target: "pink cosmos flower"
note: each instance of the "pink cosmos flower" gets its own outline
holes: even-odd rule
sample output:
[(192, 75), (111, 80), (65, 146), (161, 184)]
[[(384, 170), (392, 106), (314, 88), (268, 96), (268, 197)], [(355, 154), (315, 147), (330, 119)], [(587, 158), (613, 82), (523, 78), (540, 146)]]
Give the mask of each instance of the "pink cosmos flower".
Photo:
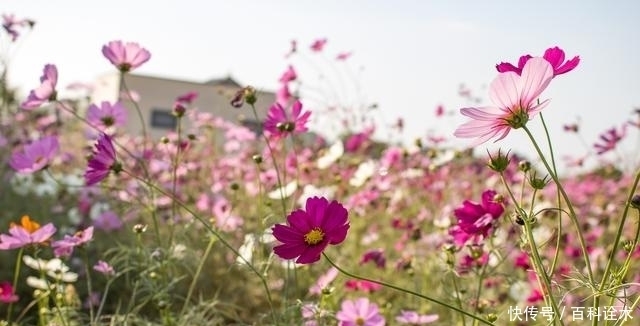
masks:
[(122, 72), (125, 73), (137, 68), (149, 60), (151, 56), (150, 52), (143, 48), (138, 43), (130, 42), (124, 43), (119, 40), (117, 41), (112, 41), (102, 47), (102, 54), (115, 66)]
[[(570, 60), (565, 62), (565, 54), (563, 50), (556, 46), (557, 47), (550, 48), (545, 51), (543, 58), (550, 63), (553, 69), (553, 76), (555, 76), (566, 73), (574, 69), (579, 64), (580, 60), (579, 56), (576, 56)], [(517, 67), (509, 63), (502, 62), (495, 67), (501, 73), (510, 71), (515, 72), (519, 75), (521, 74), (524, 66), (532, 56), (530, 55), (524, 55), (520, 57)]]
[(414, 311), (409, 311), (401, 310), (401, 314), (396, 317), (396, 321), (402, 324), (419, 325), (423, 325), (435, 322), (440, 318), (437, 314), (425, 315), (421, 315)]
[(14, 14), (2, 14), (2, 26), (5, 31), (10, 35), (12, 42), (15, 42), (19, 36), (19, 32), (18, 32), (17, 28), (24, 27), (32, 27), (35, 23), (34, 21), (27, 19), (17, 19)]
[(277, 224), (272, 228), (274, 237), (283, 244), (274, 247), (274, 253), (284, 259), (293, 259), (297, 257), (296, 263), (307, 264), (318, 261), (325, 248), (330, 244), (337, 245), (345, 240), (349, 227), (348, 212), (341, 204), (334, 200), (330, 202), (324, 197), (312, 197), (306, 200), (305, 210), (299, 209), (292, 212), (287, 218), (288, 225)]
[(282, 106), (286, 106), (289, 102), (292, 97), (292, 94), (291, 94), (287, 83), (283, 83), (276, 93), (276, 102)]
[(47, 167), (59, 150), (58, 138), (54, 136), (47, 136), (26, 145), (24, 147), (21, 151), (17, 151), (13, 153), (9, 161), (9, 165), (15, 170), (20, 173), (31, 173), (39, 171)]
[(6, 281), (2, 281), (4, 282), (0, 282), (0, 302), (5, 303), (13, 303), (18, 301), (19, 299), (20, 298), (16, 295), (15, 290), (10, 282)]
[(297, 80), (297, 74), (293, 66), (289, 65), (287, 69), (282, 75), (279, 80), (282, 83), (287, 83), (295, 80), (296, 78)]
[(311, 46), (311, 50), (314, 52), (321, 52), (326, 44), (327, 43), (327, 39), (326, 38), (322, 38), (314, 41)]
[(119, 230), (123, 227), (123, 223), (116, 213), (112, 211), (105, 211), (96, 218), (93, 225), (100, 230), (108, 232), (113, 231)]
[(127, 112), (122, 104), (119, 102), (112, 104), (104, 100), (98, 107), (95, 103), (90, 105), (87, 111), (87, 119), (89, 122), (103, 131), (111, 127), (123, 126), (126, 124)]
[(628, 124), (624, 124), (620, 130), (614, 128), (608, 129), (605, 133), (601, 134), (599, 138), (600, 138), (601, 142), (594, 144), (594, 148), (596, 149), (596, 154), (600, 155), (615, 149), (617, 145), (626, 135), (627, 128)]
[(498, 137), (497, 141), (507, 136), (511, 129), (517, 129), (523, 127), (532, 117), (543, 109), (548, 103), (548, 99), (538, 104), (536, 100), (545, 89), (553, 77), (553, 71), (551, 65), (542, 58), (531, 58), (525, 65), (521, 76), (513, 72), (500, 73), (492, 82), (490, 86), (490, 98), (496, 107), (463, 108), (459, 111), (464, 115), (473, 119), (458, 127), (453, 135), (463, 138), (476, 138), (472, 146), (481, 144), (494, 137)]
[(348, 58), (352, 56), (352, 52), (341, 52), (343, 53), (339, 53), (336, 57), (336, 60), (343, 61), (347, 60)]
[(334, 281), (337, 276), (339, 272), (335, 267), (331, 267), (325, 274), (321, 275), (313, 286), (309, 290), (310, 294), (320, 295), (324, 289), (328, 288), (330, 284)]
[(9, 229), (9, 234), (0, 234), (0, 250), (10, 250), (20, 248), (34, 244), (41, 244), (49, 240), (57, 230), (51, 222), (42, 227), (37, 223), (33, 221), (27, 216), (23, 216), (20, 225), (12, 223)]
[(274, 103), (270, 108), (266, 119), (264, 123), (264, 128), (276, 137), (285, 137), (290, 133), (294, 134), (306, 132), (309, 128), (305, 127), (312, 112), (308, 111), (302, 112), (302, 103), (299, 101), (295, 101), (292, 106), (290, 116), (279, 103)]
[(110, 137), (104, 133), (99, 136), (92, 155), (88, 163), (88, 167), (84, 175), (87, 187), (98, 183), (107, 177), (112, 170), (117, 174), (122, 171), (122, 166), (116, 159), (116, 152), (114, 146)]
[(46, 64), (43, 70), (43, 74), (40, 79), (41, 84), (38, 88), (31, 90), (26, 100), (21, 104), (21, 108), (28, 110), (34, 109), (39, 107), (43, 104), (50, 101), (55, 101), (57, 96), (56, 89), (58, 78), (58, 74), (57, 67), (52, 64)]
[(134, 90), (129, 90), (129, 92), (128, 93), (126, 90), (122, 90), (119, 95), (119, 99), (122, 101), (130, 101), (134, 103), (139, 103), (141, 98), (140, 94)]
[(495, 221), (501, 216), (504, 211), (502, 203), (495, 200), (497, 193), (493, 190), (485, 190), (482, 195), (482, 201), (480, 204), (465, 200), (462, 206), (454, 210), (454, 214), (458, 220), (458, 224), (449, 229), (449, 234), (453, 236), (454, 242), (457, 246), (463, 246), (467, 241), (472, 240), (477, 243), (482, 239), (488, 236), (493, 227)]
[(116, 274), (115, 273), (113, 267), (106, 262), (101, 260), (99, 260), (93, 267), (94, 270), (107, 276)]
[(340, 311), (336, 314), (336, 318), (339, 320), (339, 326), (384, 326), (386, 323), (383, 316), (379, 312), (379, 308), (375, 303), (371, 303), (368, 298), (359, 298), (355, 300), (346, 300), (342, 302)]
[(90, 226), (84, 230), (78, 232), (72, 236), (67, 235), (66, 234), (62, 240), (55, 241), (51, 244), (53, 249), (55, 257), (68, 257), (72, 255), (74, 248), (82, 245), (92, 240), (93, 236), (94, 227)]

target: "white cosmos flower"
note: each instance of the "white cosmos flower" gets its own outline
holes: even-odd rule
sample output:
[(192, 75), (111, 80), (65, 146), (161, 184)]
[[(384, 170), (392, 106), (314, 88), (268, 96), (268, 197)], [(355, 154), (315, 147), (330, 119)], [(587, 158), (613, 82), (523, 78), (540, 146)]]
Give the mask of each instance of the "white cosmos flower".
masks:
[(402, 178), (409, 179), (416, 178), (424, 176), (424, 170), (420, 169), (411, 168), (402, 172), (401, 175)]
[(282, 187), (268, 193), (268, 198), (273, 199), (282, 199), (290, 197), (297, 189), (298, 187), (297, 180), (296, 182), (295, 180), (290, 182), (286, 185)]
[(238, 250), (239, 255), (236, 259), (236, 263), (242, 265), (246, 265), (247, 263), (252, 261), (254, 246), (255, 248), (255, 238), (253, 234), (246, 234), (244, 238), (244, 242)]
[(316, 187), (310, 184), (306, 184), (303, 188), (302, 194), (298, 200), (298, 204), (303, 207), (306, 205), (307, 199), (315, 196), (328, 198), (328, 200), (332, 200), (335, 194), (336, 190), (336, 186)]
[(358, 187), (362, 186), (375, 172), (375, 168), (376, 166), (374, 160), (368, 160), (361, 163), (358, 167), (353, 176), (350, 180), (349, 183), (351, 186)]
[(529, 291), (530, 291), (530, 287), (528, 283), (524, 281), (518, 281), (511, 285), (511, 286), (509, 290), (509, 295), (514, 301), (519, 303), (523, 302), (527, 299)]
[(52, 289), (56, 286), (55, 285), (45, 279), (38, 278), (33, 276), (27, 276), (26, 281), (27, 285), (33, 288), (43, 290), (47, 290)]
[(332, 145), (324, 155), (317, 160), (317, 167), (320, 169), (325, 169), (329, 167), (341, 157), (344, 153), (344, 146), (341, 140), (339, 140), (334, 144)]
[(20, 195), (24, 196), (28, 194), (34, 186), (33, 183), (33, 176), (30, 174), (21, 174), (15, 173), (10, 181), (13, 191)]
[(56, 258), (49, 260), (36, 259), (28, 255), (23, 255), (23, 262), (28, 266), (36, 270), (46, 272), (47, 275), (57, 281), (68, 282), (66, 283), (76, 282), (78, 278), (78, 274), (69, 271), (69, 267), (62, 262), (59, 258)]
[(431, 161), (431, 166), (437, 167), (441, 166), (453, 160), (456, 156), (456, 151), (454, 150), (445, 150), (441, 152)]

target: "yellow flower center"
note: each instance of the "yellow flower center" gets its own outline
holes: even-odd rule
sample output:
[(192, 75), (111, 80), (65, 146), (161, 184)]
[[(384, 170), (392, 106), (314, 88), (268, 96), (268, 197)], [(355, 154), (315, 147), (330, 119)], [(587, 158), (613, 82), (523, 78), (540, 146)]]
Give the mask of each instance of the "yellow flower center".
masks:
[(323, 240), (324, 236), (324, 232), (318, 227), (317, 227), (315, 228), (314, 228), (306, 234), (304, 235), (304, 239), (307, 244), (310, 245), (315, 245), (319, 243)]
[(505, 122), (513, 129), (518, 129), (524, 127), (529, 120), (529, 116), (526, 110), (520, 106), (516, 106), (509, 115), (505, 118)]
[(39, 229), (41, 228), (40, 224), (32, 220), (31, 220), (29, 216), (25, 215), (26, 216), (22, 216), (20, 225), (18, 225), (14, 223), (10, 223), (10, 227), (20, 226), (24, 229), (29, 233), (33, 233)]
[(355, 325), (361, 326), (365, 324), (364, 319), (360, 317), (358, 317), (355, 322), (357, 324)]

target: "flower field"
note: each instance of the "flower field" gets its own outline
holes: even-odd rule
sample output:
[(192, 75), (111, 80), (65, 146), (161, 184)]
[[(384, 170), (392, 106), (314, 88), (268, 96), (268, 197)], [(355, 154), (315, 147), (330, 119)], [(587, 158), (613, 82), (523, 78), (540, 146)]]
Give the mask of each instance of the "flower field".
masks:
[[(297, 91), (305, 82), (292, 64), (279, 77), (280, 86), (266, 112), (257, 112), (261, 98), (255, 88), (244, 84), (229, 100), (227, 110), (235, 110), (262, 122), (258, 131), (199, 109), (192, 103), (201, 93), (176, 93), (174, 103), (166, 103), (177, 122), (177, 127), (156, 140), (144, 129), (135, 133), (126, 130), (126, 121), (144, 120), (143, 110), (123, 81), (119, 101), (93, 103), (90, 92), (78, 97), (65, 97), (57, 77), (65, 72), (52, 63), (46, 64), (22, 98), (7, 81), (8, 60), (2, 60), (0, 151), (0, 325), (74, 326), (86, 325), (639, 325), (640, 251), (640, 162), (624, 161), (618, 147), (640, 135), (640, 109), (630, 110), (628, 119), (601, 134), (581, 158), (567, 158), (555, 151), (548, 133), (535, 133), (532, 124), (547, 130), (544, 112), (557, 109), (545, 94), (559, 78), (568, 83), (586, 59), (554, 45), (540, 53), (524, 54), (511, 64), (511, 58), (496, 58), (495, 77), (488, 81), (487, 100), (445, 113), (443, 106), (434, 110), (434, 122), (451, 112), (467, 120), (446, 135), (466, 140), (466, 148), (447, 147), (436, 137), (419, 138), (407, 144), (374, 138), (375, 129), (388, 128), (367, 119), (367, 113), (320, 109)], [(155, 58), (153, 50), (129, 40), (107, 40), (96, 51), (122, 79)], [(32, 20), (3, 14), (3, 40), (9, 47), (35, 26)], [(512, 148), (488, 151), (482, 146), (516, 134), (524, 134), (537, 157), (525, 157)], [(344, 129), (335, 140), (311, 131), (310, 123), (333, 113)], [(307, 44), (292, 43), (288, 56), (323, 52), (328, 39), (319, 39)], [(580, 136), (579, 124), (566, 124), (563, 131), (567, 137)], [(558, 173), (580, 167), (589, 159), (599, 163), (578, 173)], [(389, 132), (402, 133), (403, 121), (398, 120)], [(347, 51), (332, 59), (350, 60)]]

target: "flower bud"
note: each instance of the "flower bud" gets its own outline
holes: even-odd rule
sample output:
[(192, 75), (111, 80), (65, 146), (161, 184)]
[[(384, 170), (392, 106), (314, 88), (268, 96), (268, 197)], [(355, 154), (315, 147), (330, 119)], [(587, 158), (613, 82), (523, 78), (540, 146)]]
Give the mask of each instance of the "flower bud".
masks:
[(423, 148), (423, 144), (421, 139), (420, 138), (416, 138), (414, 142), (415, 146), (421, 149)]
[(257, 98), (256, 91), (253, 87), (249, 86), (248, 86), (244, 88), (244, 98), (246, 102), (250, 105), (254, 105), (257, 101)]
[(530, 175), (528, 179), (528, 180), (531, 187), (537, 190), (542, 190), (549, 182), (548, 176), (543, 177), (545, 178), (540, 178), (536, 177), (536, 173), (535, 172), (531, 174)]
[(531, 169), (531, 163), (528, 161), (527, 160), (523, 160), (518, 163), (518, 169), (521, 171), (526, 173), (527, 172)]
[(263, 161), (263, 157), (261, 155), (257, 154), (256, 154), (252, 156), (252, 160), (257, 164), (261, 164)]
[(631, 207), (635, 208), (640, 210), (640, 195), (634, 195), (634, 196), (631, 201)]
[(488, 167), (494, 171), (499, 173), (504, 172), (507, 168), (510, 162), (510, 160), (508, 156), (509, 152), (508, 152), (504, 156), (499, 148), (497, 155), (497, 156), (494, 157), (489, 154), (490, 162), (489, 160)]
[(173, 110), (173, 115), (179, 118), (183, 117), (186, 111), (186, 107), (180, 102), (176, 102), (174, 105)]
[(135, 224), (133, 228), (134, 233), (139, 234), (146, 232), (147, 226), (148, 225), (142, 224)]

